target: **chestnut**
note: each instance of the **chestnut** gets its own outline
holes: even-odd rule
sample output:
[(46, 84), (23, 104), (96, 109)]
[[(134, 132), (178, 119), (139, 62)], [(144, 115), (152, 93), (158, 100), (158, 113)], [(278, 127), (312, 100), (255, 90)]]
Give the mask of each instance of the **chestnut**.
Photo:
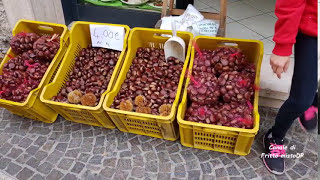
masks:
[[(69, 78), (65, 83), (65, 87), (60, 90), (61, 96), (66, 97), (67, 93), (66, 95), (65, 91), (69, 93), (74, 90), (80, 91), (83, 95), (88, 94), (82, 100), (81, 102), (77, 102), (76, 104), (80, 104), (88, 106), (95, 106), (100, 100), (101, 94), (103, 94), (107, 88), (117, 61), (120, 54), (120, 52), (118, 51), (102, 48), (97, 48), (93, 47), (89, 44), (87, 48), (84, 48), (80, 51), (79, 56), (75, 58), (75, 65), (73, 69), (70, 73)], [(64, 102), (62, 99), (57, 99), (57, 98), (53, 100)]]
[[(129, 99), (135, 99), (134, 108), (136, 112), (146, 113), (150, 113), (156, 115), (166, 115), (167, 111), (161, 113), (157, 110), (161, 105), (166, 104), (170, 105), (174, 102), (176, 95), (176, 90), (178, 86), (182, 69), (184, 63), (170, 56), (167, 63), (164, 57), (164, 53), (162, 49), (152, 48), (147, 48), (141, 47), (137, 49), (136, 56), (133, 60), (129, 70), (127, 73), (125, 82), (122, 85), (120, 90), (118, 94), (115, 98), (114, 102), (111, 107), (116, 108), (120, 108), (119, 103), (125, 101)], [(149, 111), (146, 107), (150, 107), (152, 109)]]

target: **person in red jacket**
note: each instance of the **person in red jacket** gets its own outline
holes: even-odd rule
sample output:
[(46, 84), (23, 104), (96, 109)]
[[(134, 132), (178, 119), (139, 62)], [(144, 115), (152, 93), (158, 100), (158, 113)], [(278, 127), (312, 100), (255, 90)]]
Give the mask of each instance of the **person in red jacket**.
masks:
[(275, 33), (273, 38), (275, 45), (270, 60), (271, 67), (276, 75), (280, 78), (282, 73), (288, 70), (290, 63), (290, 57), (294, 45), (295, 66), (289, 98), (285, 102), (279, 110), (274, 125), (265, 135), (263, 139), (263, 143), (267, 156), (263, 156), (263, 161), (269, 171), (275, 174), (283, 174), (285, 167), (284, 159), (285, 149), (283, 145), (283, 140), (287, 131), (291, 126), (294, 120), (298, 118), (300, 123), (305, 129), (310, 130), (315, 128), (317, 124), (317, 77), (317, 6), (318, 4), (316, 0), (276, 0), (275, 13), (278, 19), (275, 25)]

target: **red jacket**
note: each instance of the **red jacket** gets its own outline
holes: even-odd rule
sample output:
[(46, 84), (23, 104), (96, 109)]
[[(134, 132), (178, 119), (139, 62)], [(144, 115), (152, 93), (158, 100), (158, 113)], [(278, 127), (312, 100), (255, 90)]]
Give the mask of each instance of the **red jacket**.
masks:
[(275, 33), (273, 39), (276, 44), (273, 50), (274, 54), (282, 56), (288, 56), (292, 54), (292, 48), (296, 41), (296, 36), (299, 31), (307, 35), (317, 37), (317, 4), (318, 6), (317, 0), (277, 0), (276, 2), (275, 13), (278, 19), (275, 25)]

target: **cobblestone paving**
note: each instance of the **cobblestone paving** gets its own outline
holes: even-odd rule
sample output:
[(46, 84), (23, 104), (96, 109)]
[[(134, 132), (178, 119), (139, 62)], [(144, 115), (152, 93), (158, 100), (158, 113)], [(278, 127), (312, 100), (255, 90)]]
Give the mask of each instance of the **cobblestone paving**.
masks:
[[(276, 114), (276, 110), (267, 108), (260, 108), (261, 117), (260, 130), (254, 142), (251, 152), (248, 156), (239, 156), (184, 147), (178, 141), (172, 142), (154, 138), (121, 132), (116, 129), (112, 130), (69, 122), (59, 117), (55, 123), (47, 124), (13, 115), (6, 110), (0, 108), (0, 171), (8, 177), (25, 180), (30, 179), (43, 179), (54, 180), (63, 179), (67, 180), (80, 179), (98, 180), (103, 179), (165, 179), (229, 179), (248, 179), (316, 179), (318, 168), (317, 133), (304, 134), (296, 122), (291, 128), (286, 139), (287, 144), (296, 146), (295, 152), (305, 152), (304, 157), (299, 159), (286, 159), (287, 170), (283, 176), (272, 176), (263, 165), (260, 156), (262, 152), (262, 146), (261, 139), (263, 135), (272, 125), (272, 120)], [(287, 153), (294, 153), (290, 149)]]

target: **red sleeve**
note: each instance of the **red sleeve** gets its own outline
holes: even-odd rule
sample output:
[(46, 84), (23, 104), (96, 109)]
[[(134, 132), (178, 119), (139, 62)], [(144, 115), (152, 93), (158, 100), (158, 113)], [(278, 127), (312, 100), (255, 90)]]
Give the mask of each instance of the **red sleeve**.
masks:
[(300, 21), (305, 7), (306, 1), (307, 0), (277, 0), (276, 2), (275, 13), (278, 18), (278, 19), (275, 25), (275, 33), (273, 39), (274, 43), (275, 41), (275, 46), (272, 53), (281, 56), (290, 56), (292, 53), (292, 49), (293, 45), (296, 41), (296, 36), (298, 32)]

